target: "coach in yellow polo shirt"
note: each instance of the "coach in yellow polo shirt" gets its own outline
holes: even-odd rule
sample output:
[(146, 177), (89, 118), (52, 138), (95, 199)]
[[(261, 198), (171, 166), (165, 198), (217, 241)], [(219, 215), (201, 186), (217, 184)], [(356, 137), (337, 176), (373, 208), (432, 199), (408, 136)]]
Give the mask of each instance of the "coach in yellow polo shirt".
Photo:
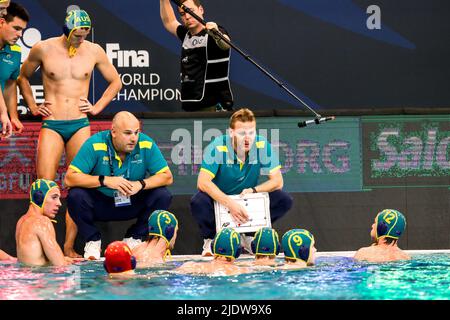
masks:
[[(248, 193), (269, 192), (271, 221), (273, 222), (282, 217), (292, 207), (293, 199), (289, 194), (282, 190), (283, 180), (278, 154), (274, 153), (270, 144), (264, 137), (256, 134), (256, 118), (251, 110), (245, 108), (237, 111), (230, 117), (229, 133), (213, 140), (205, 149), (197, 184), (199, 191), (191, 200), (191, 212), (199, 226), (201, 235), (204, 240), (202, 256), (212, 255), (211, 244), (216, 232), (216, 227), (214, 209), (214, 200), (229, 208), (230, 213), (235, 221), (242, 224), (246, 223), (249, 219), (248, 213), (244, 207), (229, 197), (229, 195), (243, 195)], [(242, 245), (247, 252), (252, 253), (251, 246), (252, 237), (241, 234)], [(261, 173), (267, 176), (266, 182), (260, 181)]]

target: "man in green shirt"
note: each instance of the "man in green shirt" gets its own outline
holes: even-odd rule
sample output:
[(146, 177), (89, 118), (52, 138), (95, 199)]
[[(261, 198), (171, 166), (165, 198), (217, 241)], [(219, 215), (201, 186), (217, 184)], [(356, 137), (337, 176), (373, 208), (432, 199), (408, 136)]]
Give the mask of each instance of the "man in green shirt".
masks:
[[(6, 14), (0, 18), (0, 84), (1, 88), (0, 101), (0, 113), (2, 129), (1, 136), (9, 137), (14, 129), (15, 132), (21, 133), (23, 129), (23, 125), (18, 118), (17, 107), (17, 79), (20, 71), (21, 61), (21, 47), (15, 44), (20, 38), (24, 29), (25, 29), (29, 20), (29, 15), (23, 7), (13, 2), (9, 4), (9, 0), (0, 2), (0, 11), (7, 3), (9, 5)], [(8, 112), (11, 119), (8, 118)]]
[[(197, 183), (199, 191), (191, 200), (191, 212), (199, 227), (204, 241), (202, 256), (212, 256), (210, 245), (216, 232), (214, 208), (214, 200), (228, 208), (233, 219), (238, 223), (243, 224), (249, 221), (249, 215), (245, 208), (228, 195), (244, 195), (250, 193), (269, 192), (271, 221), (273, 222), (280, 218), (291, 208), (293, 201), (291, 196), (282, 190), (283, 184), (283, 179), (277, 154), (273, 154), (271, 145), (264, 137), (256, 135), (256, 119), (252, 111), (244, 108), (237, 111), (231, 116), (229, 134), (217, 137), (206, 147)], [(251, 237), (243, 236), (243, 247), (251, 254)], [(268, 176), (267, 181), (258, 184), (261, 173)]]
[(130, 112), (121, 111), (113, 118), (111, 130), (103, 131), (91, 136), (82, 146), (69, 167), (65, 179), (66, 186), (70, 187), (67, 203), (69, 213), (78, 228), (79, 233), (86, 241), (84, 257), (88, 259), (96, 259), (100, 258), (101, 240), (101, 235), (93, 221), (122, 221), (137, 218), (137, 222), (128, 229), (124, 241), (132, 248), (141, 243), (141, 239), (148, 235), (147, 222), (151, 213), (156, 210), (168, 210), (172, 196), (166, 187), (173, 182), (172, 174), (161, 152), (153, 139), (140, 132), (140, 121)]

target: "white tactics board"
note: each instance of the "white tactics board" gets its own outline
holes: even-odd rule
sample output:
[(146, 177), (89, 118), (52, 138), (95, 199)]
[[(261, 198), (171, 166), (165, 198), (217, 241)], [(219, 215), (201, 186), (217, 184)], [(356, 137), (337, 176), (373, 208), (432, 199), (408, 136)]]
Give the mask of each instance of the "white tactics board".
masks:
[(228, 227), (234, 228), (238, 233), (253, 232), (258, 230), (262, 227), (271, 227), (270, 212), (270, 202), (268, 192), (247, 194), (242, 197), (238, 195), (232, 195), (229, 197), (236, 201), (244, 207), (249, 215), (250, 219), (247, 223), (238, 225), (236, 221), (233, 220), (228, 208), (214, 201), (216, 228), (217, 233), (223, 228)]

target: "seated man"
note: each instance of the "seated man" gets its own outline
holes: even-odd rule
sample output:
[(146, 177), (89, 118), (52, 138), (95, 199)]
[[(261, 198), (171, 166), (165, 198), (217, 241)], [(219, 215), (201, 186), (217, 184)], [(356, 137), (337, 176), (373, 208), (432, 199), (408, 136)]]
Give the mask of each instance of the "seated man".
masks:
[(121, 241), (116, 241), (109, 244), (106, 249), (104, 254), (105, 258), (103, 266), (111, 278), (130, 278), (135, 276), (134, 270), (136, 267), (136, 258), (132, 254), (131, 250), (125, 242)]
[(227, 275), (234, 275), (251, 272), (251, 269), (240, 267), (234, 264), (235, 259), (237, 259), (241, 252), (241, 246), (239, 234), (231, 228), (223, 228), (215, 237), (211, 244), (211, 249), (214, 255), (214, 259), (209, 262), (186, 262), (175, 270), (175, 272), (193, 274), (204, 274)]
[(27, 213), (20, 218), (16, 226), (16, 237), (17, 255), (18, 261), (24, 264), (32, 266), (44, 266), (50, 264), (56, 266), (61, 266), (70, 264), (70, 259), (65, 257), (61, 249), (56, 240), (55, 230), (52, 221), (57, 222), (54, 219), (61, 205), (59, 187), (55, 182), (43, 179), (38, 179), (31, 185), (30, 196), (30, 204)]
[(400, 249), (397, 244), (398, 240), (404, 231), (406, 226), (406, 220), (402, 213), (396, 210), (389, 209), (385, 209), (378, 213), (376, 217), (370, 233), (373, 242), (372, 246), (359, 249), (355, 254), (354, 259), (359, 260), (365, 260), (371, 262), (383, 262), (412, 259), (411, 257)]
[(137, 218), (137, 222), (127, 230), (124, 240), (132, 250), (147, 234), (147, 223), (151, 212), (158, 209), (165, 210), (169, 208), (172, 196), (165, 186), (170, 185), (173, 181), (172, 175), (167, 163), (155, 142), (148, 136), (140, 132), (140, 122), (133, 114), (124, 111), (116, 114), (112, 121), (112, 126), (111, 130), (102, 131), (90, 137), (82, 146), (69, 167), (65, 179), (66, 186), (70, 187), (67, 203), (69, 213), (78, 228), (79, 233), (87, 242), (84, 249), (84, 257), (88, 259), (99, 259), (101, 250), (101, 235), (98, 229), (94, 224), (95, 221), (123, 221)]
[(16, 262), (17, 260), (17, 259), (11, 256), (2, 250), (0, 248), (0, 261), (3, 262)]
[(315, 264), (315, 254), (316, 252), (314, 236), (307, 230), (303, 229), (293, 229), (288, 231), (283, 235), (282, 240), (282, 245), (284, 253), (285, 259), (285, 264), (277, 268), (281, 269), (298, 269), (307, 267)]
[(253, 240), (251, 246), (252, 251), (255, 255), (255, 260), (249, 262), (245, 262), (240, 265), (265, 266), (276, 266), (277, 264), (275, 260), (280, 251), (280, 245), (279, 238), (277, 233), (274, 229), (267, 227), (263, 227), (256, 232)]
[(170, 252), (174, 247), (178, 230), (178, 220), (172, 213), (162, 210), (156, 210), (151, 215), (148, 221), (148, 240), (137, 246), (132, 251), (138, 263), (138, 268), (144, 268), (157, 263), (164, 263), (166, 256), (171, 254)]
[[(262, 136), (256, 135), (256, 120), (252, 111), (244, 108), (237, 111), (231, 116), (229, 126), (229, 134), (217, 137), (206, 147), (198, 179), (197, 186), (200, 191), (191, 198), (191, 213), (199, 225), (201, 236), (204, 240), (202, 256), (211, 256), (210, 244), (216, 232), (214, 205), (214, 200), (228, 208), (233, 219), (239, 224), (243, 224), (249, 221), (249, 215), (245, 208), (228, 196), (237, 194), (244, 195), (249, 193), (268, 192), (270, 200), (270, 212), (272, 224), (284, 215), (292, 207), (293, 201), (291, 196), (282, 190), (283, 184), (283, 179), (278, 155), (273, 151), (269, 142)], [(250, 253), (251, 237), (242, 236), (243, 248)], [(261, 172), (268, 176), (268, 180), (257, 185)]]

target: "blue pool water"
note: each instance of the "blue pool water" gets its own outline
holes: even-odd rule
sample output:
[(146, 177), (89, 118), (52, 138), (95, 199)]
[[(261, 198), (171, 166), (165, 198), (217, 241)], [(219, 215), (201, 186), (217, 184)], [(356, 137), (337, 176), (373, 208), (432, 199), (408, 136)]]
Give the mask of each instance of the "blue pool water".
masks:
[(328, 256), (318, 257), (314, 267), (293, 271), (272, 270), (236, 276), (198, 276), (176, 274), (170, 271), (180, 265), (184, 261), (173, 261), (163, 267), (137, 270), (141, 278), (128, 280), (109, 279), (105, 273), (101, 262), (84, 262), (74, 266), (62, 268), (36, 268), (22, 267), (17, 264), (0, 264), (0, 299), (42, 299), (101, 300), (119, 299), (148, 300), (188, 300), (192, 299), (213, 300), (272, 300), (276, 299), (289, 300), (348, 300), (352, 299), (363, 300), (402, 300), (406, 299), (429, 300), (450, 300), (450, 253), (436, 253), (432, 254), (412, 254), (412, 261), (406, 261), (377, 264), (356, 262), (350, 257)]

